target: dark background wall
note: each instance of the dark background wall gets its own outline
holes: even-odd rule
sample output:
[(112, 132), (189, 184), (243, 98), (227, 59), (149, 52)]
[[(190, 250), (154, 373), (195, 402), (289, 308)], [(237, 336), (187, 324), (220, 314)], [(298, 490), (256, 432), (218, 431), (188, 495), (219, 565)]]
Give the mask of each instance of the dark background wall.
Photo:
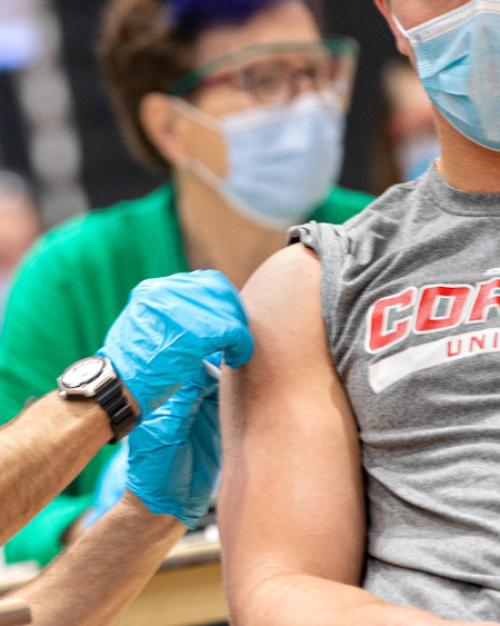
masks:
[(25, 127), (17, 99), (13, 75), (0, 72), (0, 163), (5, 168), (17, 171), (28, 178), (31, 178), (31, 169), (27, 145), (27, 138), (25, 132)]
[(131, 160), (122, 141), (101, 86), (94, 51), (100, 17), (106, 2), (102, 0), (86, 0), (78, 5), (78, 10), (75, 10), (75, 3), (67, 0), (55, 0), (54, 3), (62, 23), (63, 47), (74, 98), (74, 110), (83, 153), (83, 184), (89, 194), (92, 207), (102, 207), (121, 199), (140, 195), (156, 186), (160, 181), (149, 175)]
[(371, 162), (373, 158), (373, 149), (380, 126), (382, 100), (381, 85), (381, 70), (388, 59), (398, 55), (394, 45), (394, 41), (388, 27), (371, 0), (325, 0), (323, 12), (325, 27), (328, 33), (337, 33), (351, 36), (361, 44), (361, 55), (346, 139), (346, 156), (341, 184), (351, 188), (371, 191)]

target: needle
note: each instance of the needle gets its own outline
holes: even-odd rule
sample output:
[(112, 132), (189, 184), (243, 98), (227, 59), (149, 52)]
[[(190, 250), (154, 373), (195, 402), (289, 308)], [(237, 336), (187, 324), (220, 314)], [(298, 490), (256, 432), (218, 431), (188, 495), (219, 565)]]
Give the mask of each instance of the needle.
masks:
[(209, 375), (216, 380), (220, 381), (221, 377), (221, 369), (217, 367), (208, 361), (204, 359), (203, 364), (204, 366)]

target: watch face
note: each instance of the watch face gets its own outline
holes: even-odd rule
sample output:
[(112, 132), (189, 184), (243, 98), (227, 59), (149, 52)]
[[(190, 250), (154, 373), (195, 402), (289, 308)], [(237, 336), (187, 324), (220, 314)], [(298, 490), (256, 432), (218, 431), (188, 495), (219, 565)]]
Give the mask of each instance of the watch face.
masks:
[(92, 357), (82, 360), (73, 365), (65, 372), (61, 378), (61, 381), (64, 386), (68, 388), (77, 388), (89, 383), (96, 379), (102, 372), (105, 366), (105, 361), (99, 357)]

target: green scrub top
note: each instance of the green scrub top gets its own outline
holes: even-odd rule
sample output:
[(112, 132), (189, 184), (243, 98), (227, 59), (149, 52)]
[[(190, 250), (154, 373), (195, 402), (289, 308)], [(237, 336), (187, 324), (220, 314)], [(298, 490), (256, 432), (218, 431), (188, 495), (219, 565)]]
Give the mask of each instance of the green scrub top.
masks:
[[(4, 424), (17, 415), (31, 399), (38, 398), (55, 388), (57, 376), (70, 364), (94, 353), (101, 347), (108, 329), (126, 304), (131, 290), (143, 279), (159, 277), (189, 270), (183, 247), (177, 216), (173, 186), (167, 185), (140, 199), (122, 202), (110, 208), (73, 219), (46, 234), (40, 239), (19, 268), (10, 294), (0, 341), (0, 424)], [(61, 551), (64, 531), (92, 505), (94, 489), (102, 468), (116, 449), (106, 445), (69, 487), (6, 545), (6, 558), (9, 563), (31, 559), (45, 566)], [(357, 214), (371, 202), (371, 196), (335, 187), (311, 218), (321, 222), (342, 223)]]

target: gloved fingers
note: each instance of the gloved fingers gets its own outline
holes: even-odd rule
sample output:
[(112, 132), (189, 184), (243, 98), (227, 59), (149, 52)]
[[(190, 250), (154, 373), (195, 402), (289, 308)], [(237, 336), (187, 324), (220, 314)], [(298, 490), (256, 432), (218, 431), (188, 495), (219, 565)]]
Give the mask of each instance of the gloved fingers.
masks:
[(231, 300), (238, 296), (238, 292), (229, 279), (222, 272), (215, 270), (197, 270), (187, 273), (177, 273), (166, 278), (162, 278), (143, 281), (136, 290), (140, 292), (145, 290), (153, 292), (159, 289), (165, 288), (173, 295), (184, 297), (186, 296), (198, 302), (202, 302), (212, 298), (218, 302), (222, 299), (223, 301)]
[[(150, 279), (141, 282), (132, 292), (129, 302), (129, 306), (149, 306), (151, 310), (169, 314), (169, 316), (182, 322), (186, 308), (201, 311), (215, 312), (222, 306), (223, 316), (228, 314), (242, 321), (246, 321), (246, 315), (240, 300), (238, 292), (232, 284), (222, 273), (215, 270), (197, 270), (189, 273), (179, 273), (164, 278)], [(179, 312), (180, 317), (176, 317)]]
[(224, 342), (216, 348), (224, 353), (224, 360), (229, 367), (236, 369), (248, 363), (252, 358), (254, 350), (254, 338), (249, 328), (242, 325), (229, 330), (224, 338)]
[[(249, 327), (248, 317), (238, 292), (225, 276), (215, 271), (205, 271), (207, 283), (213, 283), (210, 297), (206, 298), (200, 309), (195, 330), (199, 338), (203, 338), (206, 346), (205, 357), (216, 352), (223, 352), (227, 364), (231, 367), (236, 368), (249, 362), (253, 354), (254, 346), (254, 340)], [(196, 295), (187, 292), (185, 296), (192, 300)]]
[[(254, 350), (254, 338), (248, 325), (233, 318), (224, 320), (213, 315), (211, 320), (207, 320), (204, 325), (199, 318), (197, 328), (190, 331), (191, 337), (185, 344), (183, 355), (186, 361), (190, 360), (194, 362), (201, 360), (205, 360), (213, 354), (221, 353), (226, 363), (234, 369), (246, 364), (251, 360)], [(169, 353), (164, 351), (165, 359), (169, 358)]]
[(104, 347), (98, 354), (109, 357), (122, 380), (140, 406), (142, 416), (148, 415), (169, 398), (176, 396), (182, 384), (196, 374), (204, 359), (218, 352), (223, 352), (228, 366), (235, 368), (247, 363), (252, 357), (254, 344), (246, 313), (236, 290), (227, 278), (218, 272), (208, 270), (144, 281), (133, 292), (128, 305), (108, 333)]
[[(200, 340), (223, 335), (225, 328), (233, 326), (248, 326), (248, 318), (237, 290), (223, 274), (214, 270), (198, 270), (190, 273), (182, 273), (163, 278), (144, 281), (133, 291), (132, 302), (136, 301), (135, 319), (147, 321), (148, 328), (161, 338), (168, 334), (171, 327), (174, 340), (182, 330), (188, 331)], [(168, 343), (163, 342), (165, 349), (169, 347)], [(209, 353), (218, 351), (214, 347)]]
[(218, 352), (213, 354), (205, 356), (205, 360), (207, 361), (217, 368), (220, 369), (222, 365), (222, 353)]

